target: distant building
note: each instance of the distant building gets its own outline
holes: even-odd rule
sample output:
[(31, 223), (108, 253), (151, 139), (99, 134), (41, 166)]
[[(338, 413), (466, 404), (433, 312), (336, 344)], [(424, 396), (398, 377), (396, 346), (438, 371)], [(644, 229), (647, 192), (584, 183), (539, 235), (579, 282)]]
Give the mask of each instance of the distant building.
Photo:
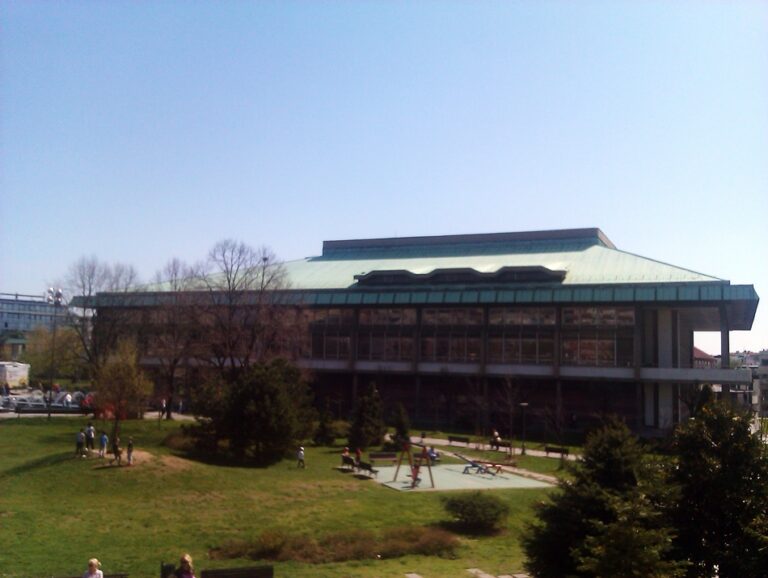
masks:
[(698, 368), (714, 368), (719, 367), (720, 363), (719, 359), (711, 355), (696, 347), (693, 347), (693, 367)]
[[(513, 389), (516, 403), (527, 402), (528, 427), (581, 429), (592, 426), (605, 414), (619, 414), (637, 431), (665, 431), (685, 417), (695, 389), (703, 383), (722, 384), (725, 392), (752, 384), (750, 371), (729, 368), (729, 331), (751, 329), (759, 299), (752, 285), (741, 285), (619, 250), (598, 228), (536, 232), (326, 241), (321, 255), (284, 264), (291, 288), (282, 300), (306, 311), (310, 333), (301, 365), (311, 370), (318, 402), (328, 401), (342, 415), (348, 415), (362, 386), (375, 381), (386, 408), (404, 403), (414, 425), (473, 429), (509, 423), (503, 395)], [(99, 294), (91, 305), (98, 309), (97, 320), (132, 314), (138, 324), (153, 318), (152, 309), (169, 302), (164, 291), (124, 294)], [(697, 363), (693, 339), (695, 331), (720, 331), (723, 362), (719, 369), (708, 359)], [(158, 363), (147, 349), (143, 361), (149, 369)]]
[(7, 360), (17, 360), (24, 350), (26, 342), (26, 333), (38, 327), (44, 327), (49, 329), (53, 328), (54, 315), (58, 314), (58, 320), (60, 324), (66, 313), (60, 308), (48, 303), (44, 297), (31, 295), (0, 293), (0, 356)]

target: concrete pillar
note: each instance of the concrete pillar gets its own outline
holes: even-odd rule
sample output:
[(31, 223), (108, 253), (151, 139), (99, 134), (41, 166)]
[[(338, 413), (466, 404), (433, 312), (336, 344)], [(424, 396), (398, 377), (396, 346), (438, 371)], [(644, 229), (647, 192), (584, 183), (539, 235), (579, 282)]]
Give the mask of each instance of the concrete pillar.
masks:
[[(726, 306), (721, 304), (720, 309), (721, 354), (721, 368), (726, 369), (730, 368), (730, 355), (729, 332), (729, 323)], [(730, 401), (730, 384), (723, 383), (721, 396), (723, 400)]]
[(665, 368), (673, 367), (673, 331), (672, 312), (668, 309), (659, 309), (657, 314), (658, 316), (657, 342), (658, 354), (658, 367)]

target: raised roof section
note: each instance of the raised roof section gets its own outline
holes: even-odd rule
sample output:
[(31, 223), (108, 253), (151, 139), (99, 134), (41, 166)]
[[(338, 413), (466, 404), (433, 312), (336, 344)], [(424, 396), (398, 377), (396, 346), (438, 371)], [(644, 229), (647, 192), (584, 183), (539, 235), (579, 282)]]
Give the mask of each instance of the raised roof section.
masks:
[(536, 252), (556, 252), (581, 249), (597, 244), (615, 250), (614, 245), (598, 227), (578, 229), (478, 234), (408, 237), (324, 241), (322, 257), (316, 259), (341, 259), (457, 256), (502, 254)]

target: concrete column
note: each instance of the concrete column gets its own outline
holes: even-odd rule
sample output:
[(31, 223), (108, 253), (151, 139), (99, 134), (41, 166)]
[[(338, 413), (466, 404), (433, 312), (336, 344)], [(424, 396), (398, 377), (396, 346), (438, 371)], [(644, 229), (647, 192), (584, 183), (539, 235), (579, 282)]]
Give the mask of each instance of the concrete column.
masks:
[(730, 368), (730, 362), (729, 327), (727, 309), (723, 304), (720, 308), (720, 321), (721, 343), (721, 368)]
[(658, 352), (658, 367), (663, 368), (669, 368), (673, 367), (673, 334), (672, 312), (668, 309), (658, 309), (658, 316), (657, 344)]
[[(721, 368), (726, 369), (730, 368), (730, 354), (729, 331), (729, 323), (726, 306), (722, 304), (719, 309), (720, 315), (721, 349)], [(721, 386), (722, 390), (722, 399), (726, 401), (730, 401), (730, 384), (723, 383)]]

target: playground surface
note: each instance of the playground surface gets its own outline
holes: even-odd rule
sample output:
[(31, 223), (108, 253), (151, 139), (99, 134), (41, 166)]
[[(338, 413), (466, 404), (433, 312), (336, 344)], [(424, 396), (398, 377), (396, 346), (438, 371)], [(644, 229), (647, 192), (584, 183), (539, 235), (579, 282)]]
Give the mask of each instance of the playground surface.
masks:
[(434, 465), (431, 469), (435, 487), (432, 488), (428, 467), (421, 467), (419, 473), (421, 481), (416, 488), (412, 488), (411, 472), (407, 464), (401, 467), (395, 480), (395, 474), (396, 466), (378, 467), (378, 476), (374, 479), (384, 486), (400, 491), (434, 491), (467, 490), (510, 489), (541, 488), (551, 487), (551, 484), (503, 471), (497, 474), (471, 472), (465, 473), (466, 465), (462, 464)]

